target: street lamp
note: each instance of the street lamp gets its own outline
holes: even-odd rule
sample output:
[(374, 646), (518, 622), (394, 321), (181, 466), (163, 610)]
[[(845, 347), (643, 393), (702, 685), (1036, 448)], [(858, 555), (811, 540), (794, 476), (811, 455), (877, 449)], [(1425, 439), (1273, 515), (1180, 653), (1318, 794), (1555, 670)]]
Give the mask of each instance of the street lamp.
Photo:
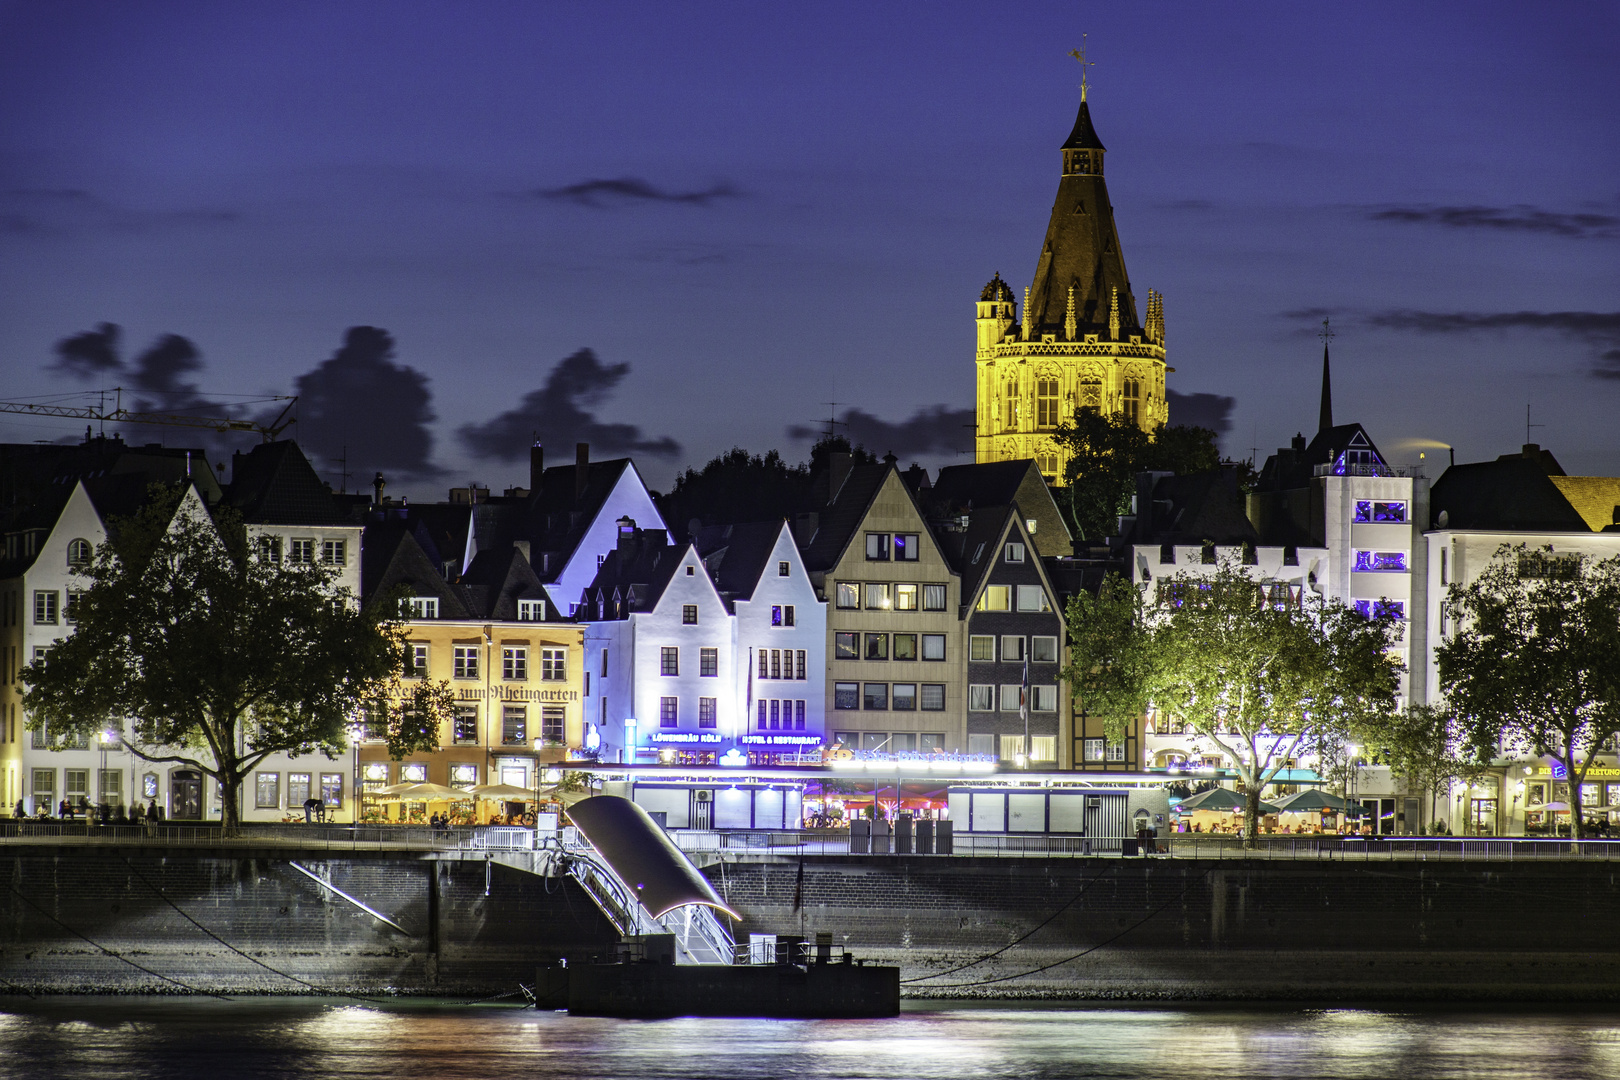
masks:
[(117, 739), (117, 733), (109, 729), (101, 732), (99, 738), (101, 754), (101, 767), (97, 780), (98, 808), (104, 801), (106, 793), (106, 786), (108, 766), (108, 755), (111, 744)]

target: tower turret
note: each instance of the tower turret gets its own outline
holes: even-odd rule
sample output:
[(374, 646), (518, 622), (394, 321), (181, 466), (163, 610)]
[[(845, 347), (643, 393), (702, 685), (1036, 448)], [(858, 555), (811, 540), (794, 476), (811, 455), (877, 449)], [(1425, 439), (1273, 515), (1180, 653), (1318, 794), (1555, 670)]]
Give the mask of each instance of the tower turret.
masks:
[(990, 282), (982, 289), (977, 308), (978, 349), (984, 350), (1000, 342), (1016, 319), (1014, 293), (1010, 286), (1002, 280), (997, 272)]

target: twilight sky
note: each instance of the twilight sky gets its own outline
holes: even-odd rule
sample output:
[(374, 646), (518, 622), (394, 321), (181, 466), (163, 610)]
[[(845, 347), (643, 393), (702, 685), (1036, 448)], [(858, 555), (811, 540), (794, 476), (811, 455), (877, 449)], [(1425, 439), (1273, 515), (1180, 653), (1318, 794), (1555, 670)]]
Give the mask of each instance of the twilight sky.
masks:
[[(1620, 6), (1587, 3), (875, 4), (420, 2), (0, 2), (0, 399), (46, 399), (119, 384), (150, 405), (204, 410), (246, 395), (300, 393), (298, 436), (333, 483), (346, 446), (352, 489), (381, 467), (393, 491), (438, 498), (449, 483), (521, 484), (534, 431), (558, 462), (586, 439), (597, 457), (632, 452), (653, 486), (735, 444), (800, 460), (834, 400), (869, 448), (936, 466), (969, 459), (974, 300), (996, 270), (1021, 292), (1034, 269), (1078, 95), (1078, 67), (1064, 54), (1089, 33), (1093, 112), (1138, 307), (1151, 287), (1164, 292), (1172, 391), (1232, 397), (1224, 450), (1242, 458), (1315, 428), (1322, 315), (1334, 318), (1335, 418), (1362, 422), (1392, 460), (1415, 462), (1420, 442), (1454, 444), (1460, 462), (1517, 450), (1532, 406), (1533, 434), (1573, 473), (1620, 474)], [(0, 414), (0, 441), (54, 440), (83, 431), (79, 424)], [(196, 444), (183, 430), (147, 428), (134, 437)]]

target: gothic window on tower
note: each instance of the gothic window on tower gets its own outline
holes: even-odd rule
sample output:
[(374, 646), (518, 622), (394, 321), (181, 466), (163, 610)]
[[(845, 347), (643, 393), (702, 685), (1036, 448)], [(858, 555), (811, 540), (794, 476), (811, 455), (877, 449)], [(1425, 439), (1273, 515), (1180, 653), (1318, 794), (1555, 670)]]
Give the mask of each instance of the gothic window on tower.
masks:
[(1136, 379), (1128, 378), (1124, 380), (1124, 413), (1127, 419), (1133, 423), (1138, 422), (1141, 396), (1140, 381)]
[(1043, 475), (1049, 482), (1054, 481), (1058, 478), (1059, 458), (1057, 454), (1048, 452), (1040, 454), (1037, 459), (1039, 469)]
[(1018, 430), (1018, 383), (1015, 375), (1006, 382), (1005, 401), (1005, 410), (1003, 416), (1004, 428), (1011, 430)]
[(1053, 377), (1045, 377), (1037, 379), (1037, 427), (1043, 430), (1050, 430), (1059, 424), (1059, 411), (1058, 380)]

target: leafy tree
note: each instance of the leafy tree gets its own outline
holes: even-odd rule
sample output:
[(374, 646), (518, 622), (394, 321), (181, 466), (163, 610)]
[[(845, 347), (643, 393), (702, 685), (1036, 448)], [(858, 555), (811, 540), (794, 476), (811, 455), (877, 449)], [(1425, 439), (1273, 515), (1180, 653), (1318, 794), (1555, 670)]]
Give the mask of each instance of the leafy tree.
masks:
[(347, 747), (346, 730), (367, 703), (388, 713), (390, 750), (400, 754), (437, 745), (438, 723), (448, 718), (448, 695), (441, 686), (403, 690), (398, 681), (406, 655), (397, 611), (362, 610), (326, 567), (283, 563), (259, 556), (238, 516), (224, 511), (212, 520), (192, 488), (154, 490), (154, 498), (131, 519), (111, 523), (111, 538), (81, 573), (88, 585), (74, 602), (75, 631), (22, 671), (29, 724), (59, 737), (121, 730), (125, 747), (145, 761), (185, 764), (215, 778), (223, 788), (223, 822), (227, 835), (238, 831), (240, 786), (251, 771), (272, 753), (336, 755)]
[(1457, 629), (1437, 650), (1440, 687), (1479, 758), (1488, 758), (1505, 749), (1553, 757), (1563, 764), (1569, 781), (1573, 837), (1582, 837), (1581, 786), (1603, 745), (1620, 733), (1620, 556), (1599, 560), (1504, 544), (1474, 582), (1451, 587), (1446, 603)]
[(1098, 540), (1115, 532), (1119, 515), (1127, 512), (1138, 471), (1166, 471), (1185, 474), (1214, 470), (1220, 463), (1215, 432), (1203, 428), (1184, 426), (1162, 426), (1150, 435), (1122, 414), (1103, 414), (1094, 408), (1078, 409), (1072, 421), (1061, 425), (1051, 436), (1070, 455), (1065, 471), (1068, 508), (1083, 538)]
[(1145, 625), (1142, 595), (1128, 580), (1113, 572), (1106, 576), (1095, 596), (1083, 591), (1071, 598), (1068, 608), (1069, 660), (1063, 674), (1074, 696), (1077, 711), (1102, 719), (1108, 738), (1121, 741), (1130, 724), (1145, 713), (1152, 658), (1150, 635)]
[(861, 446), (852, 447), (846, 437), (834, 436), (815, 443), (809, 464), (788, 465), (775, 449), (758, 456), (738, 446), (710, 460), (700, 469), (689, 468), (679, 475), (669, 493), (655, 497), (660, 513), (677, 534), (684, 534), (693, 518), (707, 526), (782, 519), (810, 508), (814, 474), (825, 468), (832, 452), (851, 453), (853, 465), (872, 464), (877, 460)]
[(1086, 649), (1084, 664), (1106, 673), (1101, 701), (1117, 715), (1145, 701), (1221, 750), (1234, 761), (1246, 794), (1246, 835), (1249, 846), (1256, 846), (1261, 792), (1293, 756), (1341, 740), (1347, 731), (1366, 725), (1371, 714), (1393, 708), (1398, 670), (1385, 653), (1390, 640), (1389, 620), (1369, 620), (1341, 604), (1310, 599), (1298, 606), (1271, 598), (1243, 567), (1226, 561), (1209, 577), (1182, 573), (1159, 582), (1157, 595), (1133, 633), (1120, 633), (1124, 604), (1070, 605), (1070, 634)]
[(1410, 790), (1426, 797), (1420, 804), (1420, 832), (1430, 823), (1432, 805), (1437, 799), (1446, 795), (1455, 783), (1472, 781), (1484, 771), (1484, 764), (1467, 749), (1467, 734), (1454, 715), (1446, 707), (1433, 705), (1413, 705), (1404, 710), (1370, 715), (1359, 730), (1352, 731), (1352, 736), (1365, 744), (1372, 757), (1389, 765), (1393, 774), (1403, 779)]

